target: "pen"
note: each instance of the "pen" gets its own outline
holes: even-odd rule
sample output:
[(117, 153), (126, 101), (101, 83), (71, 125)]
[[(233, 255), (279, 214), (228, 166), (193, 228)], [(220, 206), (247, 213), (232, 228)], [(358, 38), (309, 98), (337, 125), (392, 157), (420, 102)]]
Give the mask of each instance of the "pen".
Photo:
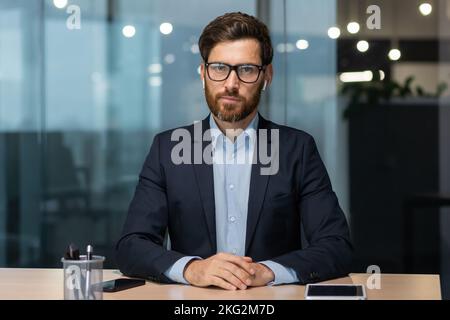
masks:
[(85, 295), (86, 299), (89, 299), (90, 289), (89, 291), (90, 285), (90, 266), (89, 261), (92, 260), (93, 247), (90, 245), (88, 245), (87, 248), (87, 253), (86, 258), (87, 262), (86, 267), (87, 271), (86, 272), (86, 276)]

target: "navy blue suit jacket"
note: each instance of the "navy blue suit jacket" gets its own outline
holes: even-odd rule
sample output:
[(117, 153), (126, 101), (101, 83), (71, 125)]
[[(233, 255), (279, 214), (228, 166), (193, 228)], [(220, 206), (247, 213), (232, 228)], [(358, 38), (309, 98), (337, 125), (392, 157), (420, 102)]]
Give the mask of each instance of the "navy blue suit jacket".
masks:
[[(313, 138), (305, 132), (270, 122), (260, 116), (259, 129), (278, 129), (280, 145), (279, 154), (279, 172), (274, 175), (260, 175), (261, 163), (253, 164), (249, 191), (245, 254), (255, 261), (270, 260), (295, 270), (301, 283), (315, 282), (347, 275), (350, 271), (352, 249), (347, 222), (339, 204)], [(206, 258), (216, 254), (216, 237), (213, 168), (211, 164), (174, 164), (171, 160), (172, 148), (180, 142), (170, 140), (173, 129), (156, 135), (139, 177), (139, 181), (132, 199), (122, 234), (116, 246), (118, 268), (126, 275), (145, 278), (164, 283), (173, 283), (163, 273), (180, 258), (188, 255)], [(170, 235), (171, 251), (162, 246), (167, 227)], [(192, 146), (205, 148), (210, 142), (193, 139)], [(301, 236), (301, 223), (308, 244), (302, 249)], [(209, 129), (209, 116), (201, 122), (203, 131)], [(184, 127), (194, 136), (194, 125)]]

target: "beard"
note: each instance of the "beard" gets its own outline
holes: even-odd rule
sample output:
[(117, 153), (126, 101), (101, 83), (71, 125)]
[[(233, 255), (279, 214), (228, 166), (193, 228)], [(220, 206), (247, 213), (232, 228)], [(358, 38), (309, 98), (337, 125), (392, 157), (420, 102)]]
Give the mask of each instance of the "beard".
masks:
[[(256, 91), (248, 100), (244, 97), (240, 96), (238, 92), (233, 92), (225, 91), (225, 93), (218, 94), (214, 95), (210, 90), (207, 84), (205, 84), (205, 95), (208, 106), (212, 114), (218, 118), (219, 120), (232, 123), (240, 121), (244, 119), (250, 115), (258, 106), (260, 100), (263, 83), (261, 83), (259, 87)], [(231, 103), (225, 103), (219, 99), (224, 96), (228, 96), (233, 97), (240, 99), (237, 103), (229, 104)]]

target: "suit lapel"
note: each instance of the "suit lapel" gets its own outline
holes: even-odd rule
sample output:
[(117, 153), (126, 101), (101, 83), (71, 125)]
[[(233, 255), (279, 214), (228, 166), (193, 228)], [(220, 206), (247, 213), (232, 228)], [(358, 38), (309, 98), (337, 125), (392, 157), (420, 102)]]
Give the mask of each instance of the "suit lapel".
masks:
[[(202, 157), (201, 164), (195, 164), (193, 165), (197, 181), (197, 185), (199, 189), (202, 204), (204, 211), (206, 221), (208, 228), (208, 232), (213, 250), (215, 254), (217, 250), (216, 237), (215, 208), (213, 166), (204, 162)], [(202, 139), (204, 132), (210, 128), (209, 123), (209, 116), (202, 121), (202, 137), (199, 137), (194, 134), (192, 159), (194, 159), (194, 152), (201, 150), (203, 156), (203, 151), (210, 142)]]
[[(262, 165), (258, 158), (258, 154), (253, 155), (259, 160), (252, 166), (248, 204), (245, 250), (246, 254), (250, 245), (258, 222), (265, 196), (270, 175), (261, 175), (261, 171)], [(258, 129), (267, 129), (269, 123), (259, 115), (259, 122)], [(259, 152), (259, 134), (260, 130), (257, 133), (258, 138), (256, 144), (258, 145), (254, 152)], [(267, 150), (270, 150), (270, 135), (269, 133), (267, 141), (269, 145)]]

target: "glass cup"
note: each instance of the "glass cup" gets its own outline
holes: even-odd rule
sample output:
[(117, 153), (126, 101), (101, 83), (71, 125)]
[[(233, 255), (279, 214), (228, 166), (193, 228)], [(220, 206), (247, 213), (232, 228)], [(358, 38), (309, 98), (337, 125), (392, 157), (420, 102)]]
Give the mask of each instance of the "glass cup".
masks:
[(103, 263), (106, 257), (93, 255), (91, 260), (86, 260), (86, 255), (80, 255), (80, 260), (70, 260), (63, 258), (61, 260), (63, 264), (64, 276), (64, 300), (103, 300), (103, 290), (102, 286), (103, 276)]

